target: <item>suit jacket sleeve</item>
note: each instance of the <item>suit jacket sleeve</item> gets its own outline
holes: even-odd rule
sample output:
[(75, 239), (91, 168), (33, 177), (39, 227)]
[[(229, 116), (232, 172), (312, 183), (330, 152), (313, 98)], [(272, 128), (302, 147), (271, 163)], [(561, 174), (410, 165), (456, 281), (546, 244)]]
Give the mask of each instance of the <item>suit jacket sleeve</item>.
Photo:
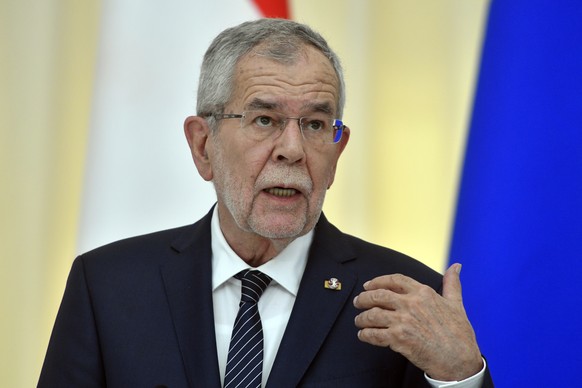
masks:
[(68, 280), (64, 296), (57, 317), (40, 377), (38, 387), (105, 387), (104, 371), (92, 304), (86, 281), (83, 260), (79, 257), (74, 262)]

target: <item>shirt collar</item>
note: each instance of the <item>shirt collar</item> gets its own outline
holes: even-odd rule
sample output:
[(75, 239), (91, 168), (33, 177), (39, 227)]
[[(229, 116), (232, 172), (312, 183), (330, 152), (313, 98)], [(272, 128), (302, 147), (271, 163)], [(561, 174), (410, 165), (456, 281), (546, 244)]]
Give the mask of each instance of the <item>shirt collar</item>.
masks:
[[(256, 268), (269, 276), (291, 294), (296, 296), (303, 273), (306, 265), (308, 253), (313, 237), (313, 229), (305, 235), (297, 238), (275, 257), (264, 264)], [(220, 228), (217, 206), (215, 208), (212, 216), (211, 227), (212, 261), (212, 288), (213, 292), (221, 285), (226, 282), (239, 272), (243, 270), (251, 267), (234, 252), (227, 242)]]

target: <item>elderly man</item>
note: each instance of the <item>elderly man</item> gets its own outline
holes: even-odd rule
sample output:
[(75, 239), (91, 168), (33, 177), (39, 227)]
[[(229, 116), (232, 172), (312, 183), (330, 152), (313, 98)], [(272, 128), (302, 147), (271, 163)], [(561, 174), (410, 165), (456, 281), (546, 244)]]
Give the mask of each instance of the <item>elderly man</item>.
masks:
[(401, 387), (442, 386), (443, 381), (459, 387), (493, 386), (463, 307), (459, 277), (460, 265), (453, 265), (443, 277), (409, 257), (341, 233), (321, 213), (326, 192), (333, 183), (338, 159), (349, 141), (350, 129), (341, 121), (345, 90), (340, 62), (323, 38), (305, 25), (285, 20), (261, 19), (226, 30), (215, 39), (205, 55), (199, 83), (197, 115), (186, 119), (184, 129), (195, 165), (202, 178), (214, 183), (218, 201), (206, 216), (193, 225), (121, 241), (79, 256), (74, 262), (40, 378), (40, 387), (199, 387)]

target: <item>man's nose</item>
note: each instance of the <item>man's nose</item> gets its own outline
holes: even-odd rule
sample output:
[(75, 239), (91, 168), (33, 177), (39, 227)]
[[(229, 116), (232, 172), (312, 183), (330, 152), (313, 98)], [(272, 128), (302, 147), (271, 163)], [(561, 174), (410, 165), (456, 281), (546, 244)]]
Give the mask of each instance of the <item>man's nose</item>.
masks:
[(303, 161), (305, 158), (305, 140), (303, 137), (298, 118), (288, 118), (285, 122), (280, 135), (276, 140), (275, 146), (273, 152), (273, 157), (278, 161), (284, 161), (291, 164)]

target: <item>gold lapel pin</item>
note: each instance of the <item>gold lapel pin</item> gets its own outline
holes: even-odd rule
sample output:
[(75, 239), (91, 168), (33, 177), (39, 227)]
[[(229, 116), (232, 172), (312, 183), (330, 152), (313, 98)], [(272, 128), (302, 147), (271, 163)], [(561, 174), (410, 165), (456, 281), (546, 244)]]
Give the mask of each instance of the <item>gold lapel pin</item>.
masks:
[(325, 280), (324, 283), (324, 288), (333, 290), (337, 291), (341, 290), (341, 282), (336, 278), (333, 277), (328, 280)]

